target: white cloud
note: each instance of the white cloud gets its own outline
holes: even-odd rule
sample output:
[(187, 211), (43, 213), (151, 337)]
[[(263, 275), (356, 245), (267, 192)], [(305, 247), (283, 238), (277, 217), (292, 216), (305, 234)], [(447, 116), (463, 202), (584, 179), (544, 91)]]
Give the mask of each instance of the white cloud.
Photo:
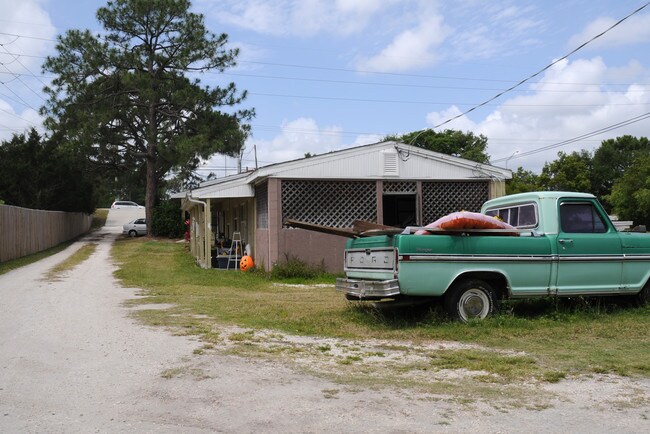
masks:
[(454, 31), (449, 41), (449, 56), (453, 59), (468, 61), (479, 59), (488, 59), (520, 52), (521, 48), (538, 45), (540, 41), (535, 36), (545, 29), (545, 21), (538, 17), (539, 11), (533, 6), (522, 7), (506, 1), (500, 2), (470, 2), (458, 4), (458, 9), (452, 11), (447, 18)]
[[(623, 69), (610, 70), (600, 57), (588, 60), (562, 61), (545, 73), (544, 77), (534, 86), (531, 94), (514, 96), (502, 101), (500, 105), (479, 121), (473, 121), (465, 116), (451, 122), (443, 127), (473, 132), (487, 136), (489, 145), (488, 152), (494, 160), (510, 157), (515, 150), (522, 153), (586, 134), (637, 116), (647, 112), (647, 107), (650, 102), (650, 92), (646, 83), (650, 80), (650, 70), (642, 69), (635, 62), (624, 72), (630, 80), (632, 71), (636, 72), (635, 80), (624, 86), (611, 86), (612, 78), (620, 75)], [(522, 165), (529, 169), (540, 171), (546, 161), (555, 160), (558, 151), (572, 152), (576, 150), (597, 148), (602, 140), (626, 134), (647, 136), (647, 130), (641, 122), (620, 130), (616, 130), (568, 145), (525, 157), (516, 157), (509, 162), (510, 168)], [(445, 110), (427, 114), (427, 122), (432, 126), (461, 113), (455, 106)], [(503, 160), (496, 165), (505, 165)], [(590, 83), (578, 85), (574, 83)]]
[(230, 2), (230, 8), (219, 9), (218, 14), (218, 18), (224, 22), (262, 33), (280, 34), (284, 33), (282, 22), (284, 16), (284, 12), (280, 5), (275, 6), (262, 1), (244, 1), (240, 2)]
[(405, 30), (395, 37), (391, 43), (378, 54), (372, 57), (360, 60), (357, 65), (360, 69), (365, 70), (390, 72), (411, 70), (432, 65), (439, 59), (436, 48), (440, 46), (449, 34), (450, 30), (444, 23), (442, 16), (436, 14), (423, 19), (416, 28)]
[[(281, 126), (281, 132), (275, 137), (269, 140), (260, 140), (253, 137), (247, 140), (242, 163), (242, 167), (255, 168), (255, 155), (253, 151), (255, 145), (257, 157), (258, 166), (262, 166), (303, 158), (307, 152), (314, 155), (341, 149), (341, 128), (337, 126), (320, 127), (314, 119), (303, 117), (288, 121), (284, 121)], [(214, 156), (204, 164), (209, 168), (217, 168), (216, 171), (223, 170), (224, 162), (224, 156)], [(237, 164), (236, 160), (226, 158), (226, 165), (231, 169), (228, 173), (232, 174)]]
[[(429, 125), (434, 126), (440, 124), (461, 114), (463, 112), (456, 106), (451, 106), (450, 108), (437, 112), (431, 112), (426, 115), (426, 120)], [(467, 117), (462, 116), (447, 125), (454, 125), (449, 127), (446, 125), (440, 127), (441, 130), (454, 128), (453, 129), (464, 131), (470, 131), (476, 128), (476, 124)]]
[[(384, 138), (380, 135), (368, 134), (358, 135), (352, 143), (342, 143), (342, 132), (340, 127), (336, 126), (320, 127), (314, 119), (303, 117), (288, 121), (284, 121), (281, 126), (281, 132), (275, 137), (269, 140), (260, 140), (253, 137), (248, 139), (243, 152), (242, 165), (242, 170), (253, 169), (257, 158), (258, 167), (300, 159), (307, 153), (318, 155), (351, 147), (366, 145), (379, 142)], [(236, 158), (225, 157), (221, 155), (215, 155), (205, 162), (199, 172), (206, 177), (209, 172), (214, 172), (219, 177), (236, 173), (238, 163)]]
[(8, 140), (15, 134), (20, 134), (24, 133), (29, 129), (34, 126), (41, 131), (41, 119), (37, 112), (32, 109), (27, 109), (21, 112), (16, 112), (10, 104), (3, 100), (0, 94), (0, 140)]
[(378, 143), (382, 141), (384, 137), (383, 135), (375, 134), (363, 134), (357, 136), (355, 140), (348, 146), (353, 147), (371, 144)]
[(252, 0), (233, 0), (220, 2), (218, 7), (211, 5), (211, 1), (203, 0), (200, 4), (221, 22), (264, 34), (279, 35), (285, 35), (312, 36), (322, 32), (341, 35), (347, 35), (361, 31), (366, 27), (374, 15), (390, 6), (397, 0), (379, 2), (372, 0), (339, 0), (335, 2), (328, 0), (278, 0), (274, 1)]
[[(586, 48), (592, 50), (644, 43), (650, 41), (650, 14), (642, 14), (633, 16), (601, 37), (590, 43)], [(585, 42), (604, 31), (613, 25), (618, 20), (608, 17), (601, 17), (591, 22), (579, 33), (571, 37), (568, 44), (570, 48), (575, 48)]]

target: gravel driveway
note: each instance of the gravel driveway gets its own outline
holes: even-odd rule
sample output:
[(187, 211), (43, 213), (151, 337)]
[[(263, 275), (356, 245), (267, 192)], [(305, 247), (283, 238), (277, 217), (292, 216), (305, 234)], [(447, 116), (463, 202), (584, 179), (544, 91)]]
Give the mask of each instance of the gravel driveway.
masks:
[[(577, 432), (601, 433), (624, 432), (650, 432), (650, 381), (607, 377), (567, 380), (543, 388), (554, 397), (545, 409), (498, 409), (488, 403), (459, 403), (453, 397), (427, 396), (413, 391), (343, 385), (302, 374), (276, 362), (211, 353), (194, 354), (203, 344), (190, 338), (174, 336), (165, 330), (142, 326), (129, 317), (129, 309), (121, 303), (138, 295), (137, 288), (122, 288), (115, 280), (109, 254), (112, 242), (120, 233), (128, 214), (111, 212), (106, 226), (55, 256), (0, 276), (0, 432), (360, 432), (545, 432), (554, 433)], [(88, 260), (55, 281), (43, 280), (46, 272), (85, 243), (97, 243), (96, 251)]]

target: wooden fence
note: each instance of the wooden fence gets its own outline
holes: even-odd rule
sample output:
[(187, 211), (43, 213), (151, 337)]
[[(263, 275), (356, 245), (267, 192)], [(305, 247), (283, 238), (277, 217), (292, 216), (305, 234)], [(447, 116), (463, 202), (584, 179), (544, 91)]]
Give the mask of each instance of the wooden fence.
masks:
[(6, 205), (0, 205), (0, 262), (6, 261), (42, 251), (74, 238), (89, 231), (92, 220), (92, 216), (81, 213), (72, 213), (57, 211), (49, 211), (29, 209)]

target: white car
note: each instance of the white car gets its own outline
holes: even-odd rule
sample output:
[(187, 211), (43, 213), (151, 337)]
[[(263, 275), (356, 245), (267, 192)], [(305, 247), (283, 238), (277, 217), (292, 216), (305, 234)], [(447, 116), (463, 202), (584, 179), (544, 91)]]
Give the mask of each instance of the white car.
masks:
[(123, 234), (131, 237), (135, 237), (139, 235), (147, 235), (147, 229), (146, 222), (145, 218), (140, 218), (132, 221), (124, 225), (123, 226)]
[(141, 209), (145, 208), (142, 206), (137, 204), (137, 203), (130, 201), (116, 201), (111, 205), (111, 209), (116, 209), (129, 208), (133, 209), (134, 208)]

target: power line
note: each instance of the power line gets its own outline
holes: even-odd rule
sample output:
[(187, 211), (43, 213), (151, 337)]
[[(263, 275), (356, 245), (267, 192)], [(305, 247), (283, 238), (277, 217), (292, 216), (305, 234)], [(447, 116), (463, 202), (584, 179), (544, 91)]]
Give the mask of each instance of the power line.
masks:
[(19, 104), (25, 107), (30, 108), (29, 105), (25, 104), (25, 103), (18, 100), (8, 95), (1, 92), (0, 93), (0, 97), (2, 97), (8, 100), (12, 101), (17, 104)]
[(9, 115), (26, 122), (30, 125), (33, 125), (33, 123), (29, 120), (22, 117), (10, 111), (3, 109), (0, 108), (0, 111), (8, 114)]
[(0, 130), (16, 132), (20, 132), (21, 130), (6, 126), (7, 125), (1, 124), (0, 125)]
[[(37, 79), (43, 86), (47, 86), (47, 84), (45, 83), (36, 75), (25, 65), (21, 62), (19, 56), (15, 56), (10, 53), (9, 52), (6, 48), (4, 44), (0, 44), (0, 47), (8, 54), (14, 57), (14, 60), (18, 62), (31, 76), (32, 77)], [(31, 87), (26, 86), (34, 93), (39, 97), (44, 100), (44, 99), (41, 95), (34, 92), (31, 88)], [(26, 84), (19, 79), (21, 83)], [(19, 74), (22, 75), (24, 74)]]
[(57, 42), (57, 41), (50, 38), (44, 38), (17, 34), (2, 32), (0, 32), (0, 35), (5, 36), (10, 36), (20, 38), (30, 39), (46, 41), (51, 42)]
[[(493, 88), (467, 87), (457, 86), (448, 86), (417, 84), (391, 83), (325, 79), (290, 76), (285, 76), (238, 73), (234, 72), (224, 72), (208, 71), (209, 74), (268, 79), (298, 81), (349, 84), (369, 86), (381, 86), (411, 88), (449, 89), (454, 90), (481, 90), (492, 91), (501, 89)], [(634, 84), (641, 87), (646, 86), (633, 83), (601, 83), (579, 82), (544, 82), (544, 84), (562, 86), (615, 86), (626, 87)], [(497, 82), (512, 83), (512, 80), (489, 79), (485, 78), (427, 76), (422, 75), (416, 77), (431, 78), (439, 78), (450, 80), (462, 81), (462, 80), (482, 82)], [(556, 90), (525, 89), (520, 92), (553, 93), (573, 93), (577, 92), (584, 93), (597, 93), (601, 90), (576, 90), (572, 89)], [(7, 54), (18, 57), (25, 57), (41, 59), (46, 59), (48, 56), (21, 54), (7, 51)], [(312, 69), (325, 69), (321, 67), (303, 65), (283, 65), (289, 67)], [(350, 69), (325, 68), (352, 72), (364, 72)], [(413, 75), (395, 73), (390, 75), (404, 76), (408, 77)], [(631, 90), (631, 92), (645, 92), (644, 88), (639, 90)], [(43, 75), (43, 78), (56, 78), (53, 76), (49, 76)], [(271, 65), (280, 65), (272, 63), (265, 63)], [(7, 73), (0, 70), (0, 74)], [(21, 75), (30, 75), (28, 74), (18, 74)]]
[[(317, 96), (267, 93), (248, 92), (249, 95), (286, 98), (307, 99), (356, 102), (373, 103), (404, 104), (436, 105), (447, 106), (451, 105), (462, 106), (471, 106), (475, 103), (469, 103), (447, 102), (442, 101), (438, 102), (405, 100), (391, 100), (371, 99), (357, 98), (337, 97)], [(500, 107), (601, 107), (603, 104), (501, 104)], [(606, 104), (609, 106), (627, 106), (648, 105), (650, 102), (631, 102), (629, 103), (614, 103)], [(485, 103), (481, 106), (492, 106), (500, 104), (491, 104)]]
[(12, 80), (8, 82), (4, 82), (0, 81), (0, 84), (4, 85), (14, 96), (20, 100), (23, 105), (35, 111), (39, 111), (33, 107), (28, 103), (21, 97), (6, 84), (14, 80)]
[(593, 137), (626, 126), (639, 122), (646, 119), (650, 118), (650, 112), (643, 114), (605, 127), (579, 136), (549, 145), (524, 152), (518, 153), (517, 155), (491, 160), (491, 164), (511, 159), (521, 158), (522, 157), (531, 155), (570, 144), (584, 139)]
[[(270, 79), (277, 80), (299, 81), (338, 84), (347, 84), (369, 86), (380, 86), (406, 88), (448, 89), (451, 90), (468, 90), (489, 91), (500, 90), (495, 88), (466, 87), (458, 86), (448, 86), (415, 84), (370, 82), (342, 80), (325, 79), (282, 76), (274, 76), (255, 74), (247, 74), (227, 72), (220, 73), (212, 72), (215, 74), (244, 77)], [(552, 93), (601, 93), (601, 89), (594, 90), (558, 89), (520, 89), (519, 92)], [(545, 84), (563, 85), (565, 84), (587, 86), (630, 86), (630, 83), (626, 84), (593, 84), (587, 83), (583, 84), (573, 83), (549, 83), (545, 82)], [(647, 91), (650, 86), (640, 85), (640, 89), (631, 91), (641, 93)]]
[[(387, 72), (340, 68), (326, 67), (307, 65), (278, 63), (244, 60), (237, 60), (238, 63), (245, 63), (285, 67), (290, 68), (346, 72), (404, 77), (429, 78), (446, 80), (465, 81), (488, 82), (513, 83), (513, 80), (483, 78), (460, 76), (443, 76)], [(212, 74), (239, 76), (261, 78), (325, 82), (352, 84), (410, 87), (439, 88), (443, 88), (463, 90), (499, 90), (492, 88), (451, 87), (441, 86), (397, 84), (385, 83), (369, 83), (354, 81), (314, 79), (295, 77), (269, 76), (228, 72), (222, 72), (208, 71)], [(596, 83), (574, 82), (545, 82), (545, 84), (559, 85), (610, 86), (628, 86), (632, 83)], [(0, 32), (0, 35), (10, 36), (20, 38), (34, 39), (55, 42), (55, 40), (11, 33)], [(30, 55), (8, 52), (6, 53), (13, 56), (46, 59), (47, 56)], [(559, 90), (547, 92), (561, 92)]]
[(583, 48), (590, 43), (604, 35), (632, 16), (636, 14), (648, 6), (650, 3), (646, 3), (634, 11), (618, 21), (608, 28), (585, 42), (567, 54), (549, 64), (540, 70), (520, 81), (516, 84), (485, 101), (477, 105), (462, 113), (452, 117), (439, 124), (432, 127), (432, 129), (438, 128), (454, 120), (464, 116), (477, 109), (484, 106), (516, 88), (542, 73), (561, 61), (566, 59), (571, 55)]

